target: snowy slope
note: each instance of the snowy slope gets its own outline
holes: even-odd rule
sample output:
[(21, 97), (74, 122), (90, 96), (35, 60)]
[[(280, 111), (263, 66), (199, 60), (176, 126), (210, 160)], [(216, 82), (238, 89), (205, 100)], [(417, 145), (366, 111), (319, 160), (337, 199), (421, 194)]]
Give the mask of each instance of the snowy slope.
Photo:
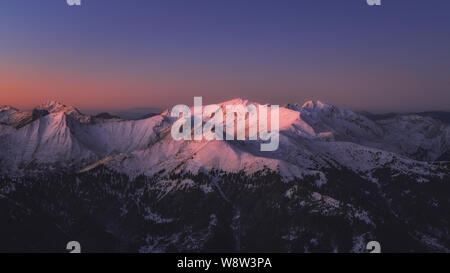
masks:
[(428, 117), (424, 117), (417, 115), (402, 115), (390, 119), (378, 121), (386, 133), (383, 139), (383, 144), (377, 146), (383, 148), (421, 160), (435, 160), (448, 151), (450, 151), (450, 126)]
[(381, 127), (362, 115), (357, 114), (349, 110), (343, 110), (335, 106), (326, 104), (320, 101), (306, 101), (300, 108), (298, 104), (290, 104), (286, 105), (286, 108), (301, 112), (301, 118), (307, 123), (314, 128), (317, 133), (322, 133), (329, 132), (333, 134), (337, 140), (351, 141), (365, 139), (371, 139), (382, 135), (383, 131)]
[(84, 148), (73, 135), (68, 125), (68, 118), (64, 112), (52, 114), (43, 117), (25, 126), (10, 134), (3, 135), (0, 139), (0, 144), (2, 151), (0, 155), (1, 163), (1, 168), (13, 171), (17, 170), (18, 168), (25, 169), (41, 165), (58, 165), (62, 167), (67, 167), (75, 163), (79, 163), (94, 156), (92, 152)]
[(438, 159), (440, 156), (450, 150), (450, 126), (432, 118), (415, 115), (397, 115), (390, 118), (373, 121), (369, 119), (365, 116), (352, 111), (339, 109), (335, 106), (326, 104), (319, 101), (308, 101), (300, 107), (298, 104), (288, 104), (286, 107), (300, 112), (303, 120), (313, 127), (316, 132), (327, 132), (332, 135), (336, 140), (353, 142), (362, 145), (397, 153), (418, 160), (430, 161)]
[(134, 121), (128, 121), (106, 122), (94, 124), (75, 124), (73, 127), (74, 134), (85, 147), (101, 157), (122, 153), (127, 153), (138, 150), (144, 149), (157, 140), (160, 133), (168, 128), (169, 124), (164, 117), (159, 115), (151, 118)]
[(31, 121), (32, 117), (32, 116), (31, 112), (23, 111), (21, 111), (13, 107), (9, 106), (0, 106), (0, 125), (8, 125), (15, 128), (22, 126)]

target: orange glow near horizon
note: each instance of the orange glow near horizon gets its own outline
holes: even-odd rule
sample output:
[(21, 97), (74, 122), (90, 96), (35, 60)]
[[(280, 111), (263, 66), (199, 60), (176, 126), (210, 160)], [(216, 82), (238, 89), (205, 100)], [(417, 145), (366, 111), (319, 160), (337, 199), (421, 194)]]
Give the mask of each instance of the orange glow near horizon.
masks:
[[(164, 97), (160, 91), (154, 91), (162, 87), (156, 83), (152, 85), (144, 80), (136, 78), (126, 78), (111, 72), (104, 71), (103, 73), (51, 69), (2, 64), (0, 67), (0, 105), (10, 105), (20, 109), (31, 109), (44, 102), (50, 100), (54, 100), (83, 109), (123, 109), (131, 107), (141, 107), (158, 106), (167, 104), (169, 97)], [(151, 102), (147, 99), (151, 97)]]
[(57, 100), (86, 112), (124, 110), (141, 107), (168, 108), (177, 104), (192, 105), (194, 96), (202, 96), (205, 104), (222, 102), (237, 98), (247, 99), (254, 102), (275, 104), (302, 103), (308, 100), (319, 100), (345, 109), (384, 112), (450, 111), (449, 73), (450, 69), (450, 21), (448, 16), (449, 0), (431, 5), (425, 3), (413, 5), (406, 11), (400, 2), (373, 9), (364, 4), (342, 3), (332, 0), (328, 5), (305, 4), (298, 1), (289, 1), (281, 5), (275, 5), (270, 1), (205, 1), (150, 1), (137, 1), (127, 4), (112, 0), (107, 6), (101, 1), (93, 1), (79, 8), (71, 8), (62, 1), (3, 0), (0, 5), (0, 103), (28, 110), (48, 100)]

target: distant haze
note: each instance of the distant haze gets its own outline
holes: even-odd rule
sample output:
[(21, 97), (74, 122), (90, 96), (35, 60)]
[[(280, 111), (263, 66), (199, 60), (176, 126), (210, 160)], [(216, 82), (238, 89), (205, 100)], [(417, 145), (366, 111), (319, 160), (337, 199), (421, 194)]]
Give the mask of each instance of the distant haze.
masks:
[(202, 96), (205, 103), (214, 103), (239, 97), (263, 103), (281, 104), (311, 100), (319, 100), (348, 109), (378, 112), (412, 112), (432, 110), (450, 111), (450, 1), (436, 0), (382, 1), (382, 7), (369, 7), (364, 0), (335, 1), (331, 0), (298, 1), (287, 0), (231, 1), (218, 0), (82, 1), (82, 7), (70, 7), (63, 1), (1, 0), (0, 8), (0, 104), (9, 104), (22, 109), (29, 109), (49, 99), (54, 99), (77, 107), (84, 111), (116, 111), (134, 108), (150, 107), (162, 109), (178, 104), (193, 104), (193, 96)]

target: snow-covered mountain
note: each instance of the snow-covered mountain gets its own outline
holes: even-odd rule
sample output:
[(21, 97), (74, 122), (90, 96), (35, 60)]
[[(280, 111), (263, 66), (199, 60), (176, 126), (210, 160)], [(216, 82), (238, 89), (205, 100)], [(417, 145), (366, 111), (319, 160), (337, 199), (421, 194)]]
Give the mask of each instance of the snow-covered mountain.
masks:
[[(169, 133), (170, 127), (174, 120), (167, 116), (167, 112), (150, 118), (134, 121), (113, 119), (108, 122), (94, 122), (91, 116), (83, 114), (74, 107), (52, 101), (34, 108), (33, 114), (34, 118), (18, 129), (17, 124), (29, 117), (15, 108), (4, 107), (0, 113), (3, 125), (0, 141), (2, 169), (4, 172), (13, 171), (19, 173), (26, 170), (46, 168), (53, 164), (59, 167), (85, 169), (102, 162), (118, 171), (133, 175), (146, 174), (151, 175), (162, 170), (169, 171), (178, 170), (193, 171), (217, 169), (229, 172), (238, 172), (242, 170), (253, 173), (266, 167), (275, 170), (288, 177), (300, 176), (305, 172), (339, 164), (355, 170), (369, 170), (394, 158), (398, 159), (398, 166), (393, 163), (392, 168), (407, 168), (412, 164), (427, 165), (426, 161), (433, 161), (449, 151), (450, 143), (450, 126), (430, 118), (415, 115), (399, 116), (384, 120), (373, 121), (362, 115), (317, 101), (309, 101), (300, 106), (296, 104), (289, 104), (280, 108), (280, 148), (274, 152), (260, 152), (257, 148), (259, 141), (174, 141)], [(240, 104), (246, 106), (250, 102), (240, 99), (235, 99), (218, 105)], [(41, 115), (35, 113), (42, 110)]]
[[(12, 107), (0, 107), (0, 205), (10, 206), (9, 200), (14, 200), (26, 207), (35, 208), (59, 220), (58, 228), (64, 227), (67, 233), (79, 232), (72, 222), (82, 221), (84, 226), (94, 227), (99, 233), (91, 234), (92, 228), (83, 232), (87, 240), (92, 237), (113, 236), (122, 251), (125, 245), (134, 251), (195, 251), (209, 249), (283, 251), (364, 251), (364, 242), (379, 237), (391, 242), (389, 249), (450, 251), (448, 207), (449, 203), (450, 162), (437, 161), (450, 153), (450, 125), (430, 117), (417, 115), (395, 115), (379, 119), (316, 101), (309, 101), (303, 104), (289, 104), (280, 108), (280, 143), (278, 151), (260, 152), (261, 141), (174, 141), (169, 131), (176, 120), (168, 116), (168, 111), (145, 119), (125, 120), (107, 115), (92, 117), (82, 113), (74, 107), (55, 102), (46, 103), (29, 112), (22, 112)], [(237, 99), (217, 104), (221, 106), (257, 104), (242, 99)], [(258, 234), (273, 241), (267, 245), (259, 245)], [(8, 213), (0, 211), (0, 217), (16, 219)], [(335, 225), (344, 227), (341, 231), (326, 228)], [(25, 215), (32, 225), (41, 225)], [(406, 235), (396, 236), (402, 229)], [(69, 195), (63, 201), (60, 194)]]
[(385, 119), (371, 120), (364, 115), (347, 110), (343, 110), (331, 105), (318, 102), (308, 101), (301, 107), (295, 104), (285, 106), (289, 108), (300, 112), (304, 120), (313, 127), (316, 132), (331, 132), (334, 136), (336, 140), (352, 142), (371, 147), (400, 154), (416, 160), (431, 161), (437, 160), (442, 155), (450, 150), (450, 125), (437, 120), (415, 114), (397, 115)]
[(48, 114), (60, 113), (64, 113), (65, 115), (77, 120), (81, 123), (88, 123), (91, 121), (91, 117), (89, 115), (85, 115), (81, 113), (78, 109), (72, 106), (68, 106), (61, 103), (57, 101), (49, 101), (45, 103), (40, 105), (33, 110), (36, 111), (41, 111)]

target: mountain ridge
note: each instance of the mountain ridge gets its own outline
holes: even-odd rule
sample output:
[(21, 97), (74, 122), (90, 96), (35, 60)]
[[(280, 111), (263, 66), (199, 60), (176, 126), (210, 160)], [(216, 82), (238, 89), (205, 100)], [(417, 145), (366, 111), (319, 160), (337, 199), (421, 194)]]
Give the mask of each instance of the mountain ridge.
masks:
[[(274, 170), (280, 170), (289, 177), (300, 175), (309, 168), (329, 166), (321, 158), (328, 153), (342, 162), (350, 162), (342, 156), (348, 153), (340, 151), (344, 145), (349, 153), (362, 153), (377, 154), (379, 158), (390, 157), (393, 152), (399, 159), (410, 162), (419, 161), (433, 161), (442, 157), (450, 151), (450, 127), (431, 118), (413, 115), (393, 117), (385, 120), (373, 121), (363, 115), (318, 101), (308, 101), (302, 104), (289, 104), (280, 108), (280, 149), (272, 153), (259, 153), (255, 148), (257, 143), (253, 141), (242, 142), (236, 141), (228, 142), (206, 142), (207, 154), (196, 150), (203, 144), (196, 142), (177, 142), (172, 139), (168, 131), (174, 119), (168, 117), (166, 112), (146, 119), (137, 120), (105, 119), (100, 122), (93, 122), (96, 118), (82, 114), (77, 108), (54, 101), (50, 101), (35, 108), (49, 113), (15, 130), (2, 130), (0, 145), (3, 151), (0, 157), (5, 166), (19, 170), (21, 165), (28, 165), (32, 162), (39, 163), (54, 163), (59, 165), (76, 166), (80, 170), (105, 158), (111, 158), (104, 163), (126, 173), (130, 172), (134, 174), (145, 173), (150, 175), (161, 170), (158, 166), (159, 162), (171, 158), (173, 170), (184, 161), (185, 170), (198, 171), (208, 165), (207, 169), (223, 169), (236, 172), (243, 170), (254, 172), (268, 166)], [(231, 103), (246, 105), (250, 101), (239, 98), (220, 103), (223, 106)], [(222, 153), (216, 151), (231, 149), (229, 155), (235, 154), (234, 159), (228, 158)], [(43, 158), (42, 147), (49, 151), (48, 158)], [(58, 126), (45, 127), (41, 124), (57, 124)], [(14, 109), (5, 107), (0, 116), (6, 111)], [(34, 152), (24, 151), (21, 147), (26, 147)], [(64, 156), (53, 156), (50, 151)], [(366, 157), (363, 164), (370, 165)], [(165, 169), (169, 167), (166, 160)], [(355, 167), (357, 162), (351, 162)], [(405, 129), (408, 134), (404, 135)]]

